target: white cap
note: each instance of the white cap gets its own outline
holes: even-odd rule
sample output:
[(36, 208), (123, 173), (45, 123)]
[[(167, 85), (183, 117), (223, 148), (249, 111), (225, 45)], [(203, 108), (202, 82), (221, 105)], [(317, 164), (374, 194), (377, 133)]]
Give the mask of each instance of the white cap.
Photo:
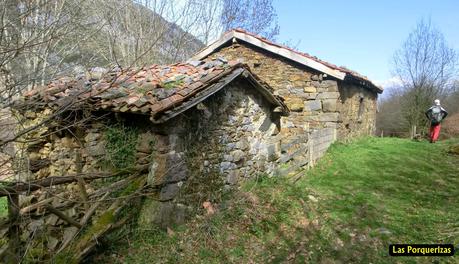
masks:
[(440, 106), (440, 100), (439, 99), (435, 99), (434, 102), (434, 104), (438, 106), (439, 104)]

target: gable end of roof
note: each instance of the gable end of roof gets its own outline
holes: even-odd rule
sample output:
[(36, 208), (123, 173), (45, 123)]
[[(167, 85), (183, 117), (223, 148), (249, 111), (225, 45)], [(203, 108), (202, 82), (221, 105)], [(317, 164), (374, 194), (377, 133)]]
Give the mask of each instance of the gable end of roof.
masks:
[(262, 49), (286, 58), (315, 70), (326, 74), (342, 81), (351, 80), (358, 80), (358, 83), (378, 93), (382, 93), (383, 89), (374, 84), (367, 78), (355, 72), (343, 67), (339, 67), (333, 64), (321, 60), (315, 57), (305, 53), (299, 52), (288, 47), (277, 44), (259, 36), (253, 34), (241, 29), (235, 29), (225, 33), (222, 37), (217, 40), (197, 53), (192, 58), (192, 60), (201, 60), (207, 57), (229, 42), (235, 39), (248, 43)]

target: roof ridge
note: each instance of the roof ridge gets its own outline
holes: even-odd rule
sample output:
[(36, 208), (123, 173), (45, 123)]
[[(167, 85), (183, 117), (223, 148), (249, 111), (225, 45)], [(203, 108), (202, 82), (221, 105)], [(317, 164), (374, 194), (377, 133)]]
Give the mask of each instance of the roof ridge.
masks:
[[(231, 38), (239, 38), (235, 35), (238, 33), (246, 35), (254, 38), (268, 45), (288, 51), (303, 57), (323, 66), (317, 68), (328, 69), (332, 70), (329, 74), (339, 79), (344, 79), (348, 75), (352, 78), (354, 78), (364, 82), (367, 86), (375, 89), (379, 92), (383, 92), (383, 88), (373, 83), (368, 77), (358, 73), (358, 72), (351, 70), (344, 66), (338, 66), (336, 65), (321, 59), (308, 53), (302, 52), (281, 44), (276, 43), (261, 36), (241, 28), (234, 28), (224, 33), (221, 38), (218, 39), (214, 42), (208, 46), (199, 51), (193, 58), (200, 57), (202, 59), (209, 55), (211, 52), (208, 51), (209, 48), (216, 48), (224, 44), (217, 45), (220, 41), (225, 43)], [(333, 70), (344, 74), (344, 77), (341, 78), (340, 75), (333, 74)], [(315, 69), (327, 73), (326, 70)], [(313, 66), (304, 64), (307, 66), (314, 68)], [(287, 57), (286, 56), (278, 53), (281, 56)], [(260, 47), (266, 49), (268, 48), (262, 47)]]

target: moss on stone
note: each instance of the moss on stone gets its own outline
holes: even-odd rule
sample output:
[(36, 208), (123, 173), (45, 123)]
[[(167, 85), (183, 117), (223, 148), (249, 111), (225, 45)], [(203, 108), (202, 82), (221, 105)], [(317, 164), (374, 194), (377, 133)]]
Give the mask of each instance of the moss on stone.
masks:
[(135, 159), (136, 147), (138, 135), (138, 130), (134, 128), (129, 127), (122, 125), (112, 125), (114, 126), (109, 126), (105, 132), (106, 148), (107, 155), (106, 156), (106, 163), (116, 169), (120, 169), (132, 167), (134, 165)]
[(183, 85), (183, 80), (177, 80), (168, 82), (162, 84), (161, 86), (166, 89), (170, 89), (175, 88), (181, 85), (182, 83)]

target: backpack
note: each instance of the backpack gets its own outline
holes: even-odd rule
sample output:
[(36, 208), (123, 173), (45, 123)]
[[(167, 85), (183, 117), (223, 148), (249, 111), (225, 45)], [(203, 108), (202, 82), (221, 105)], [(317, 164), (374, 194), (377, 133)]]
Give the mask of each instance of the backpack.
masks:
[(438, 124), (442, 121), (443, 117), (443, 115), (442, 110), (440, 106), (434, 106), (433, 108), (432, 106), (431, 117), (431, 122), (433, 125), (437, 125)]

